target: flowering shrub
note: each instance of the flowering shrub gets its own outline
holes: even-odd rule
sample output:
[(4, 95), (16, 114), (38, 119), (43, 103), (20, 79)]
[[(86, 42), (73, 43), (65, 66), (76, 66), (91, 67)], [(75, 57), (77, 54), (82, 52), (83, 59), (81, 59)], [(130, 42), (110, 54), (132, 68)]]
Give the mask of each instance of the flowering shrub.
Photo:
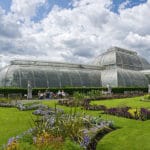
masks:
[(8, 141), (6, 148), (6, 150), (17, 150), (19, 145), (19, 144), (16, 138), (12, 137), (14, 138), (10, 138)]
[(139, 118), (144, 121), (145, 120), (146, 120), (150, 119), (150, 110), (149, 110), (145, 108), (141, 108), (140, 110), (140, 114)]
[(55, 114), (57, 115), (51, 114), (48, 116), (44, 116), (39, 120), (35, 120), (35, 135), (40, 134), (44, 131), (50, 133), (50, 134), (55, 136), (56, 137), (61, 137), (65, 140), (66, 137), (68, 137), (73, 140), (76, 141), (81, 141), (82, 134), (82, 130), (84, 127), (83, 120), (81, 116), (79, 115), (74, 115), (70, 113), (71, 114), (65, 114), (59, 113)]
[(53, 135), (44, 131), (42, 134), (38, 134), (37, 137), (33, 137), (34, 144), (38, 147), (36, 148), (42, 149), (40, 148), (47, 147), (51, 147), (53, 149), (59, 149), (63, 146), (63, 142), (64, 142), (62, 138), (63, 137), (56, 137)]
[(113, 115), (122, 117), (131, 118), (129, 119), (134, 119), (134, 115), (133, 117), (132, 115), (129, 111), (130, 108), (131, 110), (131, 107), (120, 107), (122, 108), (118, 107), (112, 107), (114, 108), (109, 108), (104, 111), (104, 113)]
[[(51, 114), (48, 116), (44, 116), (39, 120), (35, 120), (35, 125), (36, 127), (34, 135), (35, 135), (34, 141), (36, 141), (35, 143), (39, 146), (44, 143), (46, 143), (44, 145), (50, 141), (54, 141), (50, 139), (55, 139), (57, 142), (57, 137), (60, 141), (65, 141), (66, 138), (69, 138), (70, 140), (75, 142), (79, 144), (83, 147), (86, 148), (92, 138), (99, 130), (104, 128), (106, 127), (111, 128), (113, 127), (113, 123), (109, 121), (105, 121), (100, 118), (101, 117), (96, 117), (86, 116), (82, 114), (79, 114), (75, 111), (70, 111), (70, 113), (63, 114), (61, 113)], [(60, 139), (61, 136), (61, 140)]]
[[(85, 149), (90, 145), (94, 145), (91, 150), (95, 150), (98, 139), (96, 135), (98, 135), (98, 137), (104, 136), (106, 132), (102, 132), (102, 136), (99, 131), (104, 131), (102, 130), (106, 128), (110, 129), (107, 133), (113, 129), (113, 123), (109, 121), (105, 121), (100, 118), (101, 117), (96, 117), (88, 116), (83, 113), (79, 114), (76, 109), (71, 109), (69, 113), (62, 113), (62, 111), (57, 111), (57, 107), (53, 113), (44, 113), (44, 115), (42, 111), (42, 116), (38, 116), (36, 120), (34, 120), (35, 125), (33, 129), (30, 129), (22, 134), (22, 135), (16, 137), (12, 139), (8, 142), (7, 148), (12, 148), (10, 149), (5, 149), (8, 150), (22, 150), (21, 148), (25, 145), (21, 144), (24, 143), (28, 147), (33, 147), (30, 149), (48, 150), (46, 149), (53, 150), (70, 150), (75, 149), (77, 149), (76, 150), (85, 148)], [(65, 141), (66, 143), (66, 138), (69, 139), (69, 145), (71, 146), (70, 149), (66, 146)], [(96, 137), (96, 140), (94, 140), (94, 137)], [(47, 111), (46, 108), (43, 110)]]
[(116, 107), (112, 108), (109, 108), (104, 111), (104, 113), (117, 116), (128, 118), (133, 119), (140, 120), (144, 121), (150, 119), (150, 110), (145, 108), (140, 108), (139, 110), (137, 109), (133, 109), (130, 107), (124, 107), (118, 108), (120, 107)]

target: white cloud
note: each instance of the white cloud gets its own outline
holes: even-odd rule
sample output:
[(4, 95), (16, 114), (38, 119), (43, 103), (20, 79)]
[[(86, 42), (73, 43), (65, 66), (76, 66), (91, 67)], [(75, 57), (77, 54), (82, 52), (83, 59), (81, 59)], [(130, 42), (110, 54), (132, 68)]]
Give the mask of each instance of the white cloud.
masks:
[(149, 21), (150, 15), (149, 11), (150, 7), (150, 0), (147, 3), (136, 6), (132, 8), (120, 9), (119, 15), (110, 11), (110, 9), (112, 2), (111, 0), (103, 1), (105, 0), (74, 0), (73, 7), (72, 9), (59, 8), (58, 6), (54, 6), (47, 16), (40, 21), (36, 23), (30, 19), (37, 14), (36, 13), (39, 6), (45, 5), (46, 0), (21, 0), (13, 0), (12, 2), (11, 11), (7, 14), (0, 7), (0, 52), (12, 58), (28, 58), (45, 59), (54, 61), (83, 62), (88, 62), (94, 57), (105, 51), (108, 48), (112, 46), (119, 46), (135, 50), (148, 59), (150, 59), (150, 19)]
[(12, 0), (11, 11), (13, 13), (19, 17), (19, 19), (23, 19), (24, 21), (24, 19), (32, 17), (36, 15), (36, 9), (40, 6), (46, 2), (46, 0)]

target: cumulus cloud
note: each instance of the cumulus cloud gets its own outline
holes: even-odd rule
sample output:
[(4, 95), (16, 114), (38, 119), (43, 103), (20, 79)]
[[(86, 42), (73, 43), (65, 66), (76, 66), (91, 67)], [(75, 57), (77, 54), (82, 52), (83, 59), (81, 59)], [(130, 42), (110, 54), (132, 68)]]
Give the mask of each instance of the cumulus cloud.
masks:
[(121, 5), (119, 10), (119, 14), (112, 12), (110, 8), (113, 5), (111, 0), (103, 1), (105, 0), (72, 0), (72, 8), (61, 8), (55, 5), (49, 13), (43, 18), (37, 22), (31, 19), (35, 16), (39, 7), (44, 5), (49, 1), (45, 0), (21, 0), (12, 0), (11, 11), (7, 13), (0, 7), (0, 51), (3, 55), (3, 58), (7, 57), (16, 58), (24, 58), (28, 59), (32, 58), (55, 61), (62, 61), (82, 63), (88, 63), (95, 57), (106, 50), (108, 48), (112, 46), (118, 46), (135, 50), (140, 54), (145, 57), (149, 60), (150, 58), (150, 15), (149, 11), (150, 7), (150, 0), (143, 4), (138, 5), (131, 8), (127, 8), (126, 5), (130, 2), (127, 1)]
[(47, 1), (45, 0), (12, 0), (11, 11), (13, 14), (17, 15), (18, 18), (22, 20), (29, 18), (36, 15), (36, 9), (42, 5)]

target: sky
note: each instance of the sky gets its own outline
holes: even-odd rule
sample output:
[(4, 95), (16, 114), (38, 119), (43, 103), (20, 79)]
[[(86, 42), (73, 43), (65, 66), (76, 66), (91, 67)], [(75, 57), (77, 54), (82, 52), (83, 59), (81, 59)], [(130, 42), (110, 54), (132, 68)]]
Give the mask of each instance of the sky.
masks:
[(116, 46), (139, 52), (137, 53), (150, 61), (150, 0), (29, 0), (0, 0), (0, 66), (6, 65), (10, 60), (15, 59), (43, 60), (50, 61), (56, 61), (76, 63), (89, 63), (98, 55), (104, 52), (111, 47)]

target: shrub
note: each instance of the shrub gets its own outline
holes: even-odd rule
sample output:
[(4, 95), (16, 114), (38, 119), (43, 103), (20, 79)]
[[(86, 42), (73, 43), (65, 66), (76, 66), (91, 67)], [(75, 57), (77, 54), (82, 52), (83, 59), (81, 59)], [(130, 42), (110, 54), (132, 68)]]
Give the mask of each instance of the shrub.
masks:
[(62, 137), (62, 138), (64, 142), (66, 138), (69, 138), (70, 140), (75, 142), (79, 144), (83, 143), (85, 135), (85, 131), (90, 137), (92, 134), (96, 134), (96, 132), (100, 129), (102, 129), (107, 126), (108, 128), (111, 127), (112, 127), (112, 123), (104, 121), (99, 117), (97, 117), (85, 116), (85, 115), (81, 113), (82, 114), (77, 113), (76, 108), (72, 109), (71, 109), (69, 113), (63, 113), (65, 114), (59, 113), (51, 114), (47, 116), (47, 115), (41, 118), (37, 118), (37, 120), (35, 120), (35, 127), (36, 127), (33, 134), (36, 137), (38, 137), (38, 135), (42, 135), (43, 133), (43, 131), (55, 137)]
[(143, 93), (147, 92), (146, 93), (148, 92), (148, 88), (142, 87), (115, 87), (117, 88), (112, 88), (112, 92), (115, 93), (124, 93), (124, 91), (132, 92), (132, 91), (145, 92)]
[(87, 91), (87, 96), (91, 99), (95, 99), (100, 97), (101, 95), (102, 97), (102, 92), (99, 90), (92, 90), (88, 92)]
[(48, 118), (43, 117), (41, 120), (35, 120), (35, 122), (36, 130), (35, 135), (40, 133), (44, 131), (50, 133), (55, 136), (58, 137), (62, 137), (64, 140), (67, 137), (69, 137), (71, 140), (78, 141), (78, 142), (82, 140), (81, 137), (82, 137), (82, 133), (81, 128), (82, 130), (84, 126), (82, 118), (80, 115), (75, 114), (75, 112), (70, 111), (70, 113), (68, 114), (57, 113), (56, 115), (49, 115)]
[[(59, 88), (61, 87), (57, 87), (55, 88), (51, 88), (47, 89), (50, 90), (50, 91), (55, 93), (59, 91), (57, 90), (63, 90), (70, 95), (73, 95), (74, 92), (85, 93), (87, 93), (91, 91), (106, 91), (108, 89), (105, 87), (63, 87)], [(22, 96), (26, 94), (27, 92), (27, 88), (11, 87), (0, 87), (0, 94), (4, 94), (5, 97), (8, 97), (8, 94), (12, 94), (16, 93), (17, 94), (21, 94)], [(112, 92), (115, 93), (124, 93), (124, 91), (133, 91), (146, 92), (146, 93), (148, 92), (148, 88), (138, 87), (119, 87), (115, 88), (112, 88)], [(32, 91), (33, 95), (37, 95), (39, 90), (42, 92), (46, 92), (44, 91), (48, 88), (33, 88)], [(94, 93), (97, 94), (97, 93), (98, 92)], [(92, 93), (94, 92), (90, 92)]]
[(140, 110), (136, 109), (132, 109), (131, 107), (120, 107), (122, 108), (118, 107), (112, 107), (114, 108), (109, 108), (105, 110), (104, 109), (104, 113), (117, 116), (128, 118), (133, 119), (140, 120), (144, 121), (150, 119), (150, 110), (145, 108), (140, 108)]
[(19, 146), (19, 144), (16, 138), (12, 137), (14, 138), (10, 138), (8, 141), (7, 145), (6, 150), (17, 150)]
[(44, 131), (42, 132), (44, 133), (39, 134), (35, 137), (32, 139), (34, 139), (34, 143), (38, 149), (48, 148), (49, 147), (56, 150), (61, 148), (63, 145), (63, 140), (61, 136), (55, 136), (51, 134)]
[(105, 113), (117, 116), (128, 118), (133, 119), (134, 118), (130, 112), (129, 113), (129, 109), (131, 109), (131, 107), (120, 107), (122, 108), (118, 107), (112, 107), (114, 108), (109, 108), (104, 111), (104, 113)]
[(145, 120), (146, 120), (150, 119), (150, 110), (149, 110), (145, 108), (141, 108), (140, 111), (139, 118), (144, 121)]

